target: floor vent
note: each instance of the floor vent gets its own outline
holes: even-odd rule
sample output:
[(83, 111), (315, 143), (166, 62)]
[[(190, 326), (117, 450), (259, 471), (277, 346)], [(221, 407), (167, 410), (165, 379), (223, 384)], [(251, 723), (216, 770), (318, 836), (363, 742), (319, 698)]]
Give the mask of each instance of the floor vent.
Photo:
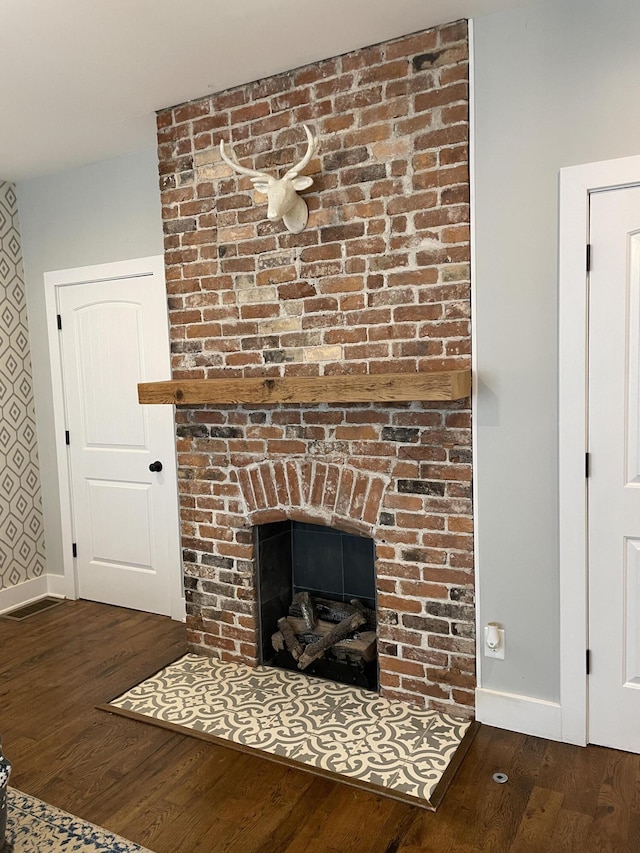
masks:
[(21, 621), (58, 605), (62, 603), (64, 599), (49, 597), (45, 597), (26, 605), (5, 613), (0, 616), (0, 618), (16, 621)]

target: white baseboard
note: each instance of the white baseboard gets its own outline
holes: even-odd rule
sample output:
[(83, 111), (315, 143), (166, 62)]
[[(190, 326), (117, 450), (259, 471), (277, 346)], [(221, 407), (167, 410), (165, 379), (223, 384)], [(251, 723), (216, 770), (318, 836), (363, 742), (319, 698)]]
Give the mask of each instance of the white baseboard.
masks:
[(65, 577), (57, 575), (45, 574), (39, 577), (26, 581), (15, 586), (6, 588), (0, 590), (0, 614), (5, 613), (11, 610), (31, 603), (48, 595), (54, 597), (65, 598)]
[(482, 688), (476, 688), (476, 719), (481, 723), (525, 734), (542, 737), (552, 740), (561, 741), (561, 704), (525, 696), (500, 692)]
[(47, 595), (48, 594), (47, 575), (42, 576), (29, 580), (12, 587), (5, 588), (0, 590), (0, 613), (4, 613), (16, 608), (32, 602)]
[(50, 596), (63, 598), (67, 597), (67, 579), (62, 575), (46, 574), (47, 584), (47, 592)]

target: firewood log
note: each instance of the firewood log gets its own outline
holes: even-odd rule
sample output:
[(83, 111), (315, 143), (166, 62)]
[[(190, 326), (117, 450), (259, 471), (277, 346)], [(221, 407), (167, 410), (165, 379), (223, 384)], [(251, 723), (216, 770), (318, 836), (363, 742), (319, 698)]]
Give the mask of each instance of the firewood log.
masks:
[[(359, 628), (353, 635), (339, 641), (332, 646), (330, 651), (332, 656), (355, 664), (375, 660), (376, 654), (376, 632), (367, 630), (366, 624)], [(301, 644), (305, 647), (316, 642), (323, 636), (335, 628), (335, 624), (318, 619), (314, 632), (307, 632), (304, 620), (290, 615), (288, 619)]]
[(309, 631), (312, 631), (315, 626), (317, 620), (316, 619), (315, 606), (312, 598), (309, 592), (304, 591), (299, 594), (300, 609), (304, 620)]
[(303, 653), (303, 648), (296, 636), (292, 627), (285, 616), (278, 620), (277, 625), (283, 637), (286, 647), (297, 662)]
[(272, 635), (271, 640), (272, 646), (275, 651), (280, 651), (284, 650), (285, 645), (283, 636), (281, 632), (277, 631)]
[(374, 626), (376, 625), (376, 615), (375, 611), (371, 609), (366, 607), (359, 599), (354, 598), (349, 602), (356, 610), (364, 615), (368, 624)]
[(330, 631), (323, 636), (320, 640), (306, 647), (298, 660), (298, 668), (302, 670), (308, 666), (315, 660), (320, 657), (335, 644), (346, 637), (367, 621), (362, 614), (355, 612), (339, 623)]
[[(315, 619), (320, 619), (337, 624), (357, 611), (351, 604), (317, 597), (319, 598), (314, 598)], [(292, 603), (289, 609), (289, 616), (304, 618), (298, 596), (296, 595), (293, 599)]]

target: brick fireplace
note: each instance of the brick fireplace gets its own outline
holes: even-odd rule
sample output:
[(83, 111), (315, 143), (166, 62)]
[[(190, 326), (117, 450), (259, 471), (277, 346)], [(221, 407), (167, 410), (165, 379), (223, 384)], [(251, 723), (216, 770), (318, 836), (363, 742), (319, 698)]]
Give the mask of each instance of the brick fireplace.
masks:
[[(163, 111), (158, 116), (158, 136), (174, 378), (326, 377), (449, 370), (469, 367), (470, 349), (467, 25), (457, 22), (330, 59)], [(255, 546), (254, 526), (286, 519), (327, 526), (374, 539), (380, 690), (386, 696), (466, 715), (472, 714), (475, 658), (472, 533), (470, 401), (379, 403), (375, 399), (362, 403), (306, 403), (178, 406), (176, 419), (188, 639), (193, 651), (254, 664), (258, 658)], [(321, 149), (305, 170), (315, 182), (304, 194), (310, 211), (308, 228), (296, 236), (266, 219), (264, 198), (220, 160), (219, 139), (232, 144), (240, 162), (258, 170), (283, 171), (301, 158), (307, 145), (301, 123), (314, 127)]]

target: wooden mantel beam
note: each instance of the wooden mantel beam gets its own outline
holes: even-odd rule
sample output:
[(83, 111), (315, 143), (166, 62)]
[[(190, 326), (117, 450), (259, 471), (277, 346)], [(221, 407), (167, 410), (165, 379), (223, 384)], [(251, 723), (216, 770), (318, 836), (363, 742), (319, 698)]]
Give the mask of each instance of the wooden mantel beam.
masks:
[(391, 374), (353, 375), (312, 377), (248, 378), (181, 380), (141, 383), (137, 386), (139, 402), (143, 404), (170, 404), (183, 405), (216, 404), (340, 403), (418, 401), (446, 401), (467, 398), (471, 392), (471, 370)]

